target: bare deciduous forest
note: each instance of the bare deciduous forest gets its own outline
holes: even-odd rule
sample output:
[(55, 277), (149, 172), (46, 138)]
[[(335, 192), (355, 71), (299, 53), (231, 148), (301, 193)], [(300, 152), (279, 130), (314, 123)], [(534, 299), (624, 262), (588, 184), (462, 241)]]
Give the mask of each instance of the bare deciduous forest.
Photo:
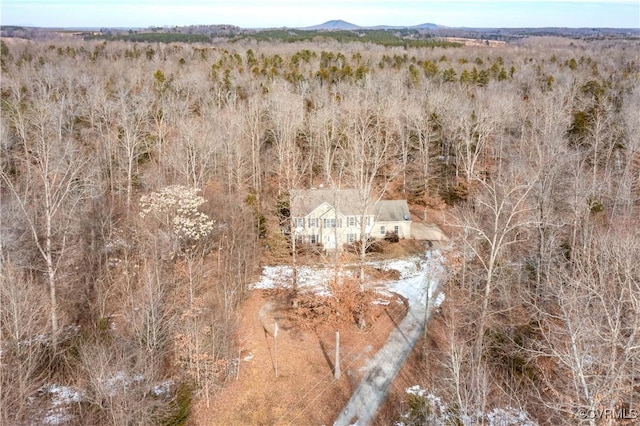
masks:
[[(496, 406), (521, 410), (541, 424), (577, 424), (580, 412), (612, 409), (640, 413), (640, 51), (638, 40), (592, 40), (534, 37), (499, 46), (408, 48), (321, 40), (290, 43), (246, 41), (219, 44), (143, 43), (62, 39), (50, 41), (3, 40), (1, 56), (0, 392), (2, 424), (36, 424), (56, 415), (46, 401), (64, 392), (71, 403), (63, 421), (76, 424), (188, 424), (196, 401), (211, 401), (237, 373), (239, 311), (265, 258), (280, 248), (292, 262), (278, 216), (290, 190), (322, 185), (362, 189), (362, 193), (407, 198), (413, 214), (437, 217), (452, 242), (446, 252), (448, 280), (443, 286), (448, 299), (430, 325), (424, 352), (414, 358), (414, 382), (445, 400), (451, 424), (463, 424)], [(404, 424), (432, 424), (437, 413), (426, 401), (414, 396), (378, 422), (403, 420)], [(611, 424), (594, 418), (589, 424)]]

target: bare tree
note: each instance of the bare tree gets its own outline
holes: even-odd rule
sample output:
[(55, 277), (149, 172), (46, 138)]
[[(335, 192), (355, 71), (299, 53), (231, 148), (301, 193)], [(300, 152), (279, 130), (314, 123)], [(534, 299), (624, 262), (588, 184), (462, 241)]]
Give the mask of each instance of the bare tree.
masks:
[(0, 346), (2, 350), (2, 363), (0, 363), (0, 420), (7, 424), (21, 423), (28, 419), (28, 397), (33, 395), (41, 385), (42, 381), (49, 373), (43, 370), (47, 358), (46, 337), (42, 334), (47, 327), (47, 297), (40, 290), (34, 280), (10, 262), (4, 262), (0, 268)]
[[(311, 156), (303, 154), (301, 143), (303, 119), (303, 110), (302, 99), (299, 95), (290, 93), (283, 89), (276, 86), (270, 92), (269, 116), (270, 120), (270, 134), (274, 141), (278, 166), (277, 170), (278, 190), (278, 195), (289, 194), (291, 203), (296, 202), (293, 198), (297, 194), (294, 190), (299, 188), (311, 161)], [(292, 253), (293, 281), (294, 289), (297, 285), (297, 244), (298, 236), (296, 231), (297, 227), (294, 222), (288, 225)]]
[[(507, 247), (522, 242), (526, 237), (526, 227), (537, 223), (531, 217), (532, 208), (529, 203), (528, 196), (533, 187), (534, 181), (527, 182), (516, 176), (504, 175), (490, 182), (477, 181), (480, 186), (480, 191), (472, 207), (461, 211), (458, 216), (457, 226), (462, 228), (464, 232), (463, 242), (471, 251), (484, 271), (482, 303), (477, 326), (474, 355), (474, 361), (478, 369), (481, 368), (485, 330), (490, 312), (490, 303), (494, 289), (494, 279), (501, 257), (505, 255)], [(479, 369), (476, 377), (476, 381), (481, 377)], [(477, 387), (481, 384), (476, 382), (473, 386)]]
[(44, 263), (44, 270), (49, 289), (50, 317), (52, 330), (55, 336), (59, 328), (59, 316), (57, 298), (58, 279), (57, 275), (65, 254), (67, 238), (72, 229), (71, 225), (76, 217), (78, 204), (83, 195), (83, 161), (81, 153), (67, 133), (65, 127), (69, 118), (67, 114), (68, 105), (64, 96), (59, 97), (57, 101), (50, 101), (50, 94), (45, 91), (40, 93), (40, 98), (35, 100), (28, 111), (28, 127), (22, 141), (22, 150), (16, 157), (16, 161), (23, 172), (19, 180), (3, 171), (2, 179), (19, 204), (29, 228), (34, 243)]
[(270, 126), (269, 131), (274, 141), (277, 161), (278, 191), (279, 195), (292, 189), (298, 187), (308, 164), (308, 156), (304, 156), (300, 147), (300, 137), (302, 133), (303, 117), (303, 100), (299, 95), (290, 93), (283, 88), (274, 85), (269, 93), (269, 104), (268, 109)]
[(630, 215), (640, 200), (640, 89), (636, 86), (624, 99), (621, 112), (621, 118), (624, 127), (622, 131), (624, 142), (624, 152), (616, 162), (622, 163), (620, 166), (621, 170), (618, 179), (612, 179), (618, 184), (615, 191), (614, 202), (611, 213), (613, 217)]
[[(437, 145), (441, 142), (440, 113), (449, 99), (444, 92), (433, 91), (424, 100), (419, 97), (415, 99), (409, 98), (409, 104), (404, 110), (406, 126), (411, 138), (410, 147), (412, 151), (417, 152), (417, 159), (419, 174), (420, 189), (423, 193), (424, 202), (426, 203), (431, 191), (432, 184), (437, 178), (437, 170), (434, 163), (435, 158), (439, 157), (448, 162), (448, 155), (438, 152)], [(424, 220), (426, 221), (426, 208), (425, 206)], [(403, 162), (405, 161), (403, 154)]]
[(532, 201), (535, 205), (535, 216), (537, 223), (537, 246), (535, 258), (536, 287), (541, 294), (544, 290), (545, 281), (566, 232), (564, 226), (567, 220), (565, 214), (569, 210), (570, 184), (572, 180), (571, 174), (578, 160), (576, 154), (571, 152), (564, 139), (565, 130), (569, 120), (568, 112), (562, 105), (564, 101), (562, 96), (555, 97), (536, 97), (530, 100), (531, 104), (520, 113), (524, 122), (530, 122), (531, 126), (524, 129), (520, 140), (514, 145), (526, 160), (518, 162), (521, 176), (536, 176), (531, 194)]
[(340, 109), (335, 99), (327, 99), (321, 106), (317, 106), (310, 116), (309, 121), (309, 129), (312, 148), (319, 151), (314, 157), (319, 159), (324, 177), (324, 182), (332, 186), (339, 186), (340, 180), (341, 170), (335, 170), (336, 166), (339, 161), (342, 144), (341, 138), (343, 133)]
[[(456, 173), (458, 173), (458, 167), (461, 166), (467, 185), (477, 178), (482, 170), (478, 170), (479, 163), (486, 154), (487, 147), (497, 127), (497, 117), (492, 114), (485, 103), (478, 99), (484, 95), (477, 93), (475, 97), (468, 102), (462, 101), (453, 103), (443, 118), (446, 137), (453, 140), (457, 164)], [(457, 96), (468, 96), (459, 92)]]
[[(176, 142), (166, 149), (171, 157), (170, 163), (177, 172), (180, 180), (184, 180), (188, 185), (196, 187), (202, 187), (216, 173), (217, 159), (217, 152), (219, 148), (213, 136), (214, 129), (209, 121), (201, 118), (183, 117), (177, 124), (180, 142)], [(215, 122), (215, 117), (210, 117)]]
[(356, 90), (351, 100), (351, 104), (346, 112), (348, 116), (347, 140), (344, 152), (347, 173), (351, 182), (358, 191), (360, 207), (360, 233), (361, 243), (359, 248), (361, 285), (364, 285), (364, 264), (369, 241), (369, 235), (370, 224), (367, 219), (372, 215), (375, 204), (382, 198), (389, 182), (395, 174), (395, 167), (391, 160), (395, 153), (396, 143), (392, 125), (384, 112), (388, 108), (393, 110), (393, 106), (385, 104), (365, 91)]
[(242, 115), (243, 119), (243, 124), (244, 142), (250, 147), (251, 169), (251, 190), (258, 196), (258, 204), (260, 207), (260, 197), (262, 193), (262, 170), (261, 153), (264, 140), (266, 113), (265, 106), (259, 96), (254, 101), (249, 104)]
[(243, 137), (242, 120), (233, 108), (229, 107), (220, 111), (214, 116), (217, 124), (217, 130), (213, 136), (221, 146), (220, 158), (221, 166), (224, 171), (223, 179), (228, 193), (232, 193), (250, 187), (251, 183), (253, 179), (251, 157), (251, 149), (245, 144), (241, 143)]
[(140, 93), (133, 93), (128, 90), (123, 90), (118, 93), (117, 102), (117, 120), (119, 132), (118, 145), (121, 150), (122, 155), (121, 159), (124, 163), (124, 170), (126, 178), (126, 201), (127, 215), (130, 211), (133, 191), (134, 181), (138, 166), (138, 162), (142, 156), (149, 154), (150, 146), (150, 141), (148, 137), (148, 126), (149, 114), (152, 100), (149, 94), (144, 92)]
[[(534, 357), (549, 357), (554, 360), (559, 375), (566, 376), (569, 380), (549, 383), (556, 393), (566, 395), (566, 400), (547, 401), (548, 406), (575, 416), (578, 410), (593, 412), (613, 407), (626, 408), (627, 412), (637, 403), (639, 395), (633, 384), (640, 360), (640, 333), (640, 307), (637, 296), (639, 290), (640, 272), (637, 262), (639, 250), (637, 233), (613, 229), (612, 233), (598, 232), (585, 251), (577, 250), (573, 252), (571, 269), (559, 267), (553, 271), (550, 289), (552, 303), (535, 305), (542, 317), (539, 330), (543, 338), (531, 349)], [(590, 424), (596, 425), (596, 418), (589, 418)]]

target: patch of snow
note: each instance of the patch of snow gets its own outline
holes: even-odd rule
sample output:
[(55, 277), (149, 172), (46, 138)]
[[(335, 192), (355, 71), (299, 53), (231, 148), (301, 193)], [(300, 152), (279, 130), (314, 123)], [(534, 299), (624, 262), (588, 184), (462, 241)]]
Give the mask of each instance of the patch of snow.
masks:
[(45, 386), (40, 389), (39, 393), (43, 394), (47, 393), (51, 395), (52, 406), (58, 406), (68, 404), (75, 402), (80, 402), (83, 397), (81, 391), (75, 389), (71, 387), (59, 385), (51, 384), (52, 385)]
[(252, 360), (254, 358), (254, 354), (252, 353), (250, 353), (244, 357), (243, 360), (247, 362)]
[[(484, 424), (484, 418), (489, 426), (538, 426), (538, 423), (530, 418), (529, 414), (525, 411), (510, 407), (505, 408), (495, 408), (485, 415), (481, 412), (475, 413), (475, 419), (467, 414), (463, 413), (457, 413), (454, 415), (464, 426), (470, 426), (478, 423), (478, 420), (483, 419), (479, 422)], [(451, 419), (452, 415), (447, 404), (441, 398), (430, 393), (418, 385), (415, 385), (405, 389), (406, 393), (421, 399), (424, 403), (427, 424), (447, 424)], [(404, 413), (401, 417), (410, 421), (415, 419), (410, 419), (410, 413)], [(404, 421), (400, 421), (395, 424), (397, 426), (405, 425)]]
[(424, 412), (426, 415), (426, 419), (427, 424), (446, 424), (450, 419), (449, 410), (447, 404), (443, 402), (441, 398), (432, 394), (423, 389), (419, 385), (415, 385), (405, 390), (406, 393), (421, 398), (424, 403)]
[[(30, 338), (19, 341), (18, 344), (20, 346), (26, 346), (28, 347), (34, 345), (49, 345), (53, 339), (48, 335), (41, 334)], [(68, 338), (77, 334), (80, 332), (80, 326), (76, 324), (71, 324), (66, 326), (61, 330), (61, 334), (64, 338)]]
[(170, 395), (171, 389), (174, 384), (173, 380), (166, 380), (162, 382), (153, 386), (151, 392), (154, 396), (158, 397), (162, 397)]
[[(297, 268), (297, 284), (300, 291), (310, 291), (322, 296), (328, 296), (331, 294), (328, 288), (328, 283), (337, 276), (340, 277), (353, 277), (353, 272), (349, 270), (342, 270), (336, 271), (330, 268), (318, 267), (301, 266)], [(293, 268), (288, 265), (278, 265), (276, 266), (267, 266), (263, 267), (262, 275), (259, 281), (250, 286), (251, 289), (271, 289), (281, 287), (287, 287), (293, 284)]]
[(424, 304), (428, 295), (430, 301), (438, 290), (440, 282), (443, 282), (445, 270), (444, 269), (442, 255), (437, 251), (429, 251), (426, 255), (426, 259), (422, 260), (420, 270), (410, 277), (396, 281), (390, 285), (389, 289), (399, 294), (408, 299), (410, 304)]
[(505, 409), (501, 408), (495, 408), (486, 415), (489, 426), (538, 426), (537, 422), (530, 419), (527, 412), (509, 407)]
[[(399, 294), (408, 300), (410, 304), (424, 304), (428, 293), (430, 300), (436, 297), (431, 303), (437, 308), (444, 300), (445, 295), (441, 293), (437, 294), (440, 281), (443, 282), (445, 272), (442, 255), (438, 250), (428, 251), (424, 257), (414, 256), (395, 260), (367, 262), (367, 265), (386, 271), (394, 270), (399, 272), (401, 278), (396, 281), (375, 282), (373, 288), (382, 297), (373, 303), (384, 304), (383, 298), (393, 298), (393, 293)], [(309, 291), (322, 296), (331, 296), (328, 283), (336, 277), (354, 277), (354, 271), (344, 268), (337, 271), (329, 267), (321, 267), (299, 266), (297, 270), (297, 278), (298, 288), (303, 291)], [(259, 281), (249, 286), (252, 289), (269, 289), (292, 286), (293, 270), (289, 265), (264, 266)]]
[[(477, 423), (470, 415), (464, 414), (460, 414), (460, 420), (464, 426), (472, 426)], [(478, 417), (480, 418), (483, 416), (479, 415)]]
[(419, 303), (424, 304), (426, 295), (425, 290), (425, 277), (420, 275), (405, 279), (400, 280), (390, 283), (388, 288), (389, 290), (398, 294), (408, 299), (409, 303), (412, 304)]
[(399, 272), (400, 275), (400, 279), (404, 279), (415, 276), (420, 272), (422, 260), (418, 255), (406, 258), (375, 262), (368, 262), (366, 265), (376, 267), (384, 271), (390, 271), (394, 270)]
[(42, 344), (47, 345), (51, 340), (49, 336), (45, 335), (38, 335), (29, 339), (25, 339), (18, 342), (19, 347), (20, 346), (30, 346), (38, 344)]
[(43, 424), (52, 425), (59, 425), (68, 424), (72, 422), (75, 417), (64, 411), (59, 410), (57, 411), (52, 411), (50, 410), (46, 416), (42, 420)]
[(427, 392), (425, 390), (420, 387), (420, 385), (415, 385), (404, 390), (407, 394), (414, 395), (420, 397), (425, 396), (423, 395)]
[(42, 424), (55, 425), (69, 424), (74, 421), (74, 416), (68, 410), (70, 404), (79, 403), (84, 399), (84, 393), (80, 390), (76, 389), (72, 387), (54, 384), (50, 384), (39, 389), (37, 397), (30, 397), (28, 402), (33, 403), (38, 398), (45, 397), (50, 398), (49, 407), (42, 418)]
[(444, 292), (440, 292), (436, 297), (433, 303), (433, 306), (437, 308), (439, 308), (445, 300), (445, 296)]
[[(74, 415), (69, 411), (70, 405), (82, 402), (86, 397), (86, 393), (84, 390), (72, 387), (55, 384), (51, 384), (43, 386), (39, 389), (37, 395), (28, 398), (29, 403), (32, 404), (39, 400), (46, 398), (47, 400), (46, 407), (38, 417), (37, 424), (55, 425), (72, 424), (76, 420)], [(118, 371), (110, 378), (104, 381), (105, 387), (109, 396), (113, 396), (119, 391), (124, 389), (133, 384), (138, 384), (143, 382), (145, 378), (143, 374), (138, 374), (131, 376), (122, 371)], [(172, 388), (175, 384), (173, 380), (165, 380), (154, 385), (148, 388), (149, 392), (156, 397), (166, 397), (171, 396)]]
[(137, 374), (131, 377), (123, 371), (117, 371), (113, 376), (103, 381), (106, 392), (109, 396), (113, 396), (117, 394), (120, 390), (124, 390), (133, 384), (138, 384), (144, 381), (144, 375), (140, 374)]

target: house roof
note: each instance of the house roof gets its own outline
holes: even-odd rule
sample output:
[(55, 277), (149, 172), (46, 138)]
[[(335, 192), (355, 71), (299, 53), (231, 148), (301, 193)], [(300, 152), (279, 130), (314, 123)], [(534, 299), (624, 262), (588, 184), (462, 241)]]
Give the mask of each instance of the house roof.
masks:
[(292, 190), (290, 194), (290, 209), (292, 217), (302, 217), (307, 215), (319, 206), (326, 202), (344, 215), (352, 215), (361, 214), (362, 210), (362, 204), (357, 189), (311, 189), (309, 190)]
[[(290, 209), (291, 217), (302, 217), (306, 216), (319, 206), (326, 202), (333, 207), (340, 213), (344, 215), (358, 215), (362, 214), (363, 204), (360, 198), (358, 190), (354, 189), (313, 189), (309, 190), (291, 190)], [(376, 216), (376, 221), (401, 221), (410, 220), (410, 214), (406, 200), (380, 200), (370, 212)]]
[(376, 222), (387, 221), (406, 221), (410, 220), (410, 215), (407, 202), (406, 200), (380, 200), (376, 205), (375, 209), (376, 217), (375, 218)]

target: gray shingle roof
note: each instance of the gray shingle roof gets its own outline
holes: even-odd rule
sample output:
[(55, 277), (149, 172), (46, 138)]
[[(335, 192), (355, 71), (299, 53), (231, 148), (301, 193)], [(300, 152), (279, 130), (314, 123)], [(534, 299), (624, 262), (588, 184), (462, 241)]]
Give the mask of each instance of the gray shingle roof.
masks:
[(323, 203), (326, 202), (337, 209), (341, 213), (345, 215), (353, 215), (361, 213), (362, 209), (362, 205), (357, 189), (311, 189), (309, 190), (291, 190), (291, 202), (290, 209), (292, 217), (302, 217), (308, 214)]
[(375, 218), (376, 222), (387, 221), (406, 221), (410, 220), (410, 215), (407, 202), (406, 200), (380, 200), (377, 204), (375, 210)]
[[(311, 189), (309, 190), (292, 190), (290, 210), (292, 217), (303, 217), (325, 202), (336, 208), (342, 215), (358, 215), (362, 214), (362, 203), (357, 189)], [(410, 220), (410, 214), (406, 200), (380, 200), (370, 212), (375, 215), (375, 221), (397, 221)]]

